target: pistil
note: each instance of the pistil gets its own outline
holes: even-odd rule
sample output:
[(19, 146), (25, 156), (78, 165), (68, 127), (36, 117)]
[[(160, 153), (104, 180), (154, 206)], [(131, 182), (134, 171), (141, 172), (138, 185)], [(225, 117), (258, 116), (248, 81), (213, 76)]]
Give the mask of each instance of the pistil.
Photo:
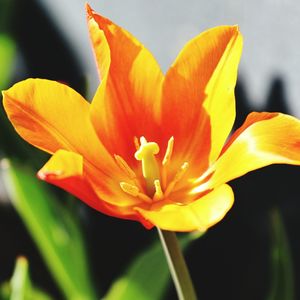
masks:
[(157, 143), (153, 142), (149, 142), (148, 143), (144, 136), (140, 138), (140, 144), (141, 142), (140, 148), (136, 151), (135, 156), (136, 160), (142, 161), (142, 169), (143, 177), (145, 178), (146, 184), (147, 194), (152, 197), (154, 196), (156, 190), (155, 187), (155, 180), (160, 180), (160, 175), (159, 168), (158, 164), (154, 155), (158, 154), (159, 152), (159, 147)]

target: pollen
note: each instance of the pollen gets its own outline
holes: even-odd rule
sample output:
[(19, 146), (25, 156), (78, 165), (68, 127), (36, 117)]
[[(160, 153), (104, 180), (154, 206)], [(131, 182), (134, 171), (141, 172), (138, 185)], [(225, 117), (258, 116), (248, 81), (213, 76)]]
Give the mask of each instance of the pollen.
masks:
[(162, 199), (164, 195), (162, 190), (161, 185), (159, 180), (155, 180), (154, 183), (155, 189), (155, 193), (153, 199), (154, 201), (158, 201)]
[(174, 137), (172, 136), (168, 141), (167, 147), (164, 158), (162, 162), (162, 166), (161, 179), (163, 188), (166, 188), (167, 183), (167, 179), (168, 175), (167, 172), (167, 168), (170, 163), (172, 154), (173, 153), (174, 141)]
[(123, 191), (128, 194), (134, 197), (137, 197), (146, 202), (151, 203), (152, 203), (152, 199), (143, 193), (141, 193), (138, 187), (132, 184), (131, 184), (124, 182), (120, 182), (120, 186)]
[(173, 136), (169, 139), (168, 143), (164, 158), (162, 162), (163, 167), (164, 166), (169, 163), (172, 155), (174, 143), (174, 138)]

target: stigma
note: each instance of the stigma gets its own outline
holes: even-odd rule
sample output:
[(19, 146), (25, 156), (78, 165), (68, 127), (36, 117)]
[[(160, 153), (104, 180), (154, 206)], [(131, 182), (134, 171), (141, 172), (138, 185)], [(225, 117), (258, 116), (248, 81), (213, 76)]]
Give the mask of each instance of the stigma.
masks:
[(135, 152), (135, 155), (134, 155), (136, 159), (142, 162), (142, 170), (143, 176), (145, 179), (147, 191), (148, 195), (154, 196), (155, 192), (155, 182), (160, 179), (160, 172), (158, 164), (155, 155), (159, 153), (159, 147), (157, 143), (153, 142), (147, 142), (145, 138), (141, 136), (140, 140), (141, 144), (139, 149)]

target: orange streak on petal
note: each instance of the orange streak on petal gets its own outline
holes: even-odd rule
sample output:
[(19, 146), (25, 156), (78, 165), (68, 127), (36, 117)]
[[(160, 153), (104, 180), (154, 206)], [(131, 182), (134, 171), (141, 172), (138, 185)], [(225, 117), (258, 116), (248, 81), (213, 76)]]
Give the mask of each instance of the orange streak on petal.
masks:
[(88, 7), (87, 12), (90, 35), (101, 76), (102, 81), (92, 102), (91, 115), (92, 121), (101, 140), (112, 154), (118, 154), (126, 159), (130, 159), (135, 163), (133, 156), (135, 150), (133, 142), (134, 136), (140, 136), (144, 135), (151, 138), (157, 131), (156, 119), (159, 112), (159, 106), (161, 90), (161, 85), (164, 77), (157, 63), (149, 51), (129, 33), (109, 20), (97, 14)]
[[(234, 96), (233, 92), (236, 80), (237, 66), (241, 50), (241, 37), (236, 26), (220, 26), (204, 32), (186, 44), (167, 73), (163, 87), (162, 118), (163, 129), (166, 136), (175, 136), (175, 146), (179, 145), (180, 153), (176, 153), (176, 148), (174, 155), (179, 155), (179, 160), (189, 161), (192, 165), (196, 164), (199, 172), (207, 168), (209, 162), (220, 150), (231, 129), (234, 120), (235, 112)], [(184, 152), (186, 157), (181, 157)]]
[(12, 124), (21, 137), (36, 147), (52, 154), (58, 150), (63, 149), (79, 153), (91, 164), (94, 164), (103, 171), (113, 175), (118, 169), (113, 159), (108, 153), (99, 140), (90, 121), (90, 105), (84, 98), (75, 91), (66, 85), (53, 81), (38, 79), (28, 79), (16, 84), (8, 90), (3, 92), (3, 102), (5, 110)]
[(217, 188), (195, 201), (187, 205), (173, 204), (169, 204), (163, 205), (159, 210), (148, 210), (137, 208), (136, 209), (144, 218), (159, 228), (166, 230), (187, 232), (197, 230), (204, 231), (218, 222), (223, 219), (226, 214), (233, 204), (234, 196), (231, 188), (226, 184)]
[(99, 76), (101, 80), (105, 77), (109, 69), (111, 60), (110, 57), (110, 50), (103, 31), (99, 30), (99, 27), (93, 16), (94, 12), (88, 4), (86, 4), (87, 16), (87, 20), (90, 36), (98, 69)]
[(251, 113), (247, 118), (244, 124), (234, 133), (225, 146), (221, 155), (214, 166), (215, 171), (209, 181), (209, 186), (214, 187), (241, 176), (253, 170), (272, 164), (289, 164), (300, 165), (300, 121), (293, 117), (278, 113)]

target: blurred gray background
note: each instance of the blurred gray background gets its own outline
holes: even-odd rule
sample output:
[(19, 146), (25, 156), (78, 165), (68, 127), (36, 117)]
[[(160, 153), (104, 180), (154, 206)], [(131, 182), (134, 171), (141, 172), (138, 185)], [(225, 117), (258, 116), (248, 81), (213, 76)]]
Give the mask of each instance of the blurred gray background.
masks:
[[(244, 48), (240, 68), (240, 78), (247, 82), (246, 93), (258, 109), (262, 107), (270, 88), (271, 83), (275, 78), (280, 77), (284, 84), (287, 102), (296, 116), (300, 117), (300, 81), (299, 77), (300, 67), (300, 2), (289, 0), (264, 0), (246, 1), (230, 0), (224, 1), (212, 0), (208, 1), (194, 0), (183, 1), (176, 0), (89, 0), (90, 4), (95, 10), (128, 30), (138, 38), (154, 55), (165, 72), (180, 50), (187, 41), (205, 29), (222, 24), (238, 24), (244, 36)], [(85, 0), (39, 0), (49, 13), (65, 37), (70, 43), (78, 57), (89, 79), (91, 97), (98, 83), (93, 58), (89, 44), (84, 11)]]

